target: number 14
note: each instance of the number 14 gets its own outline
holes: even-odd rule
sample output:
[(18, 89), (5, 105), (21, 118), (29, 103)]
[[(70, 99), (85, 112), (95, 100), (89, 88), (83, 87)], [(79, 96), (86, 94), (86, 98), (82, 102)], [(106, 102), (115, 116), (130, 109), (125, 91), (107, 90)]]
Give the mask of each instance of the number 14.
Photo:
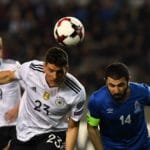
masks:
[(130, 114), (126, 117), (123, 115), (120, 116), (121, 123), (122, 125), (126, 124), (130, 124), (131, 122), (131, 115)]

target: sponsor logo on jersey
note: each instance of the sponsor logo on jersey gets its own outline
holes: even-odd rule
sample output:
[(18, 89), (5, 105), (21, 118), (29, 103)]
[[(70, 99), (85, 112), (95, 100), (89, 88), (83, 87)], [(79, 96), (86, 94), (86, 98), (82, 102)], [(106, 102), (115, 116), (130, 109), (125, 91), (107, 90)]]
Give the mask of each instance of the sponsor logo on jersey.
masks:
[(31, 87), (31, 88), (35, 93), (36, 91), (36, 87)]
[(50, 93), (49, 93), (45, 91), (43, 94), (43, 99), (45, 100), (49, 100), (50, 96)]
[(134, 113), (137, 113), (141, 111), (141, 104), (137, 101), (136, 100), (134, 106), (135, 108)]
[(106, 110), (106, 114), (107, 112), (109, 114), (114, 112), (114, 109), (112, 108), (107, 108)]

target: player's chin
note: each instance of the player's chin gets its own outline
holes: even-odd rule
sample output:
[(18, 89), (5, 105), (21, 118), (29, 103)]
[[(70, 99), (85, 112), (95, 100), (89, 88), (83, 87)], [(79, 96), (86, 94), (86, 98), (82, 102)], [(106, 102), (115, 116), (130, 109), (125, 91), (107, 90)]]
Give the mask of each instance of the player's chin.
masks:
[(62, 82), (56, 82), (58, 81), (51, 83), (51, 85), (49, 86), (54, 87), (59, 87)]
[(113, 95), (113, 97), (114, 99), (119, 101), (120, 100), (122, 99), (122, 95), (118, 94), (117, 94)]
[(50, 87), (58, 87), (58, 84), (51, 84)]

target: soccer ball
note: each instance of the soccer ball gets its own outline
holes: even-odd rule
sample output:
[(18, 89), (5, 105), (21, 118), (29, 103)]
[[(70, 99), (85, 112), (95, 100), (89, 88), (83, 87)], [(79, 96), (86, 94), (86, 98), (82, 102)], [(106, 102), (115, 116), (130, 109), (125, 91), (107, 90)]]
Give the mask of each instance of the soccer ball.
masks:
[(55, 25), (54, 28), (54, 37), (57, 42), (62, 45), (67, 46), (73, 46), (78, 44), (82, 41), (83, 41), (85, 33), (84, 27), (80, 20), (75, 17), (73, 17), (67, 16), (69, 17), (64, 17), (58, 20)]

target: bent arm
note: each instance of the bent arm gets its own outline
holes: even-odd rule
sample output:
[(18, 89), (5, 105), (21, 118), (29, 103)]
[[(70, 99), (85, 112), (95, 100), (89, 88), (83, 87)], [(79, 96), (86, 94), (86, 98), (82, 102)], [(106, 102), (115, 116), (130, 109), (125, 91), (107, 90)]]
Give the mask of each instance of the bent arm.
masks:
[(15, 77), (15, 73), (14, 75), (15, 71), (11, 71), (9, 70), (7, 71), (0, 71), (0, 84), (3, 84), (8, 83), (15, 80), (16, 78)]
[(98, 127), (94, 126), (92, 126), (87, 123), (87, 128), (89, 137), (95, 149), (96, 150), (103, 150), (103, 146), (100, 135), (98, 129)]
[(75, 145), (77, 140), (79, 128), (79, 122), (80, 121), (76, 122), (75, 121), (71, 119), (69, 120), (68, 129), (66, 135), (66, 150), (74, 150), (75, 149)]

